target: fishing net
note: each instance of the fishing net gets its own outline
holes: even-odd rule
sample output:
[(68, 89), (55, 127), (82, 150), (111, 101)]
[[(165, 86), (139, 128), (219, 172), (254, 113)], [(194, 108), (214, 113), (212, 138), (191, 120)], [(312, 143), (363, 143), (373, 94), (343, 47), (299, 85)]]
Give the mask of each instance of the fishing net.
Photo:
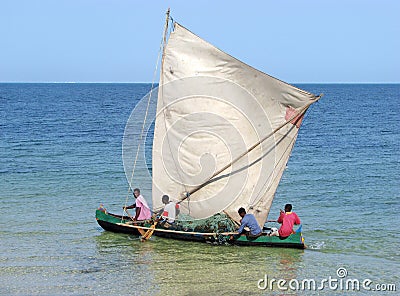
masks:
[(210, 233), (231, 232), (235, 231), (236, 227), (234, 222), (226, 215), (222, 213), (216, 214), (211, 217), (204, 219), (196, 219), (196, 220), (189, 216), (181, 213), (177, 219), (174, 224), (174, 229), (177, 230), (195, 232)]

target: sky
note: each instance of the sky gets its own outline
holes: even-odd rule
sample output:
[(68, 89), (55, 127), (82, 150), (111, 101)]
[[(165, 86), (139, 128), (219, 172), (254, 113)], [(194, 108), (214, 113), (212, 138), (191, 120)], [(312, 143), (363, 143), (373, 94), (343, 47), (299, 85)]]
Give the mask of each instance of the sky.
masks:
[(165, 12), (169, 6), (174, 20), (227, 53), (258, 69), (282, 80), (293, 83), (400, 83), (400, 0), (290, 0), (238, 1), (230, 0), (198, 1), (178, 0), (174, 1), (96, 0), (0, 0), (0, 82), (152, 82), (165, 19)]

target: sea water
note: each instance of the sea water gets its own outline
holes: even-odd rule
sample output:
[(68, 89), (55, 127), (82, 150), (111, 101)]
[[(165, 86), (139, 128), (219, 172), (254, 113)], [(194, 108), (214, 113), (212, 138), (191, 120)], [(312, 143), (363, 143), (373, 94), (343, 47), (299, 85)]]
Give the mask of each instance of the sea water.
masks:
[[(358, 295), (379, 294), (396, 295), (400, 288), (400, 236), (399, 232), (400, 188), (399, 170), (400, 166), (400, 84), (307, 84), (298, 86), (311, 92), (326, 95), (307, 112), (291, 157), (276, 195), (269, 219), (276, 219), (284, 204), (290, 202), (301, 219), (308, 250), (300, 250), (253, 247), (218, 246), (153, 238), (142, 244), (137, 237), (103, 231), (94, 218), (95, 209), (102, 203), (112, 212), (120, 213), (129, 191), (120, 154), (125, 125), (134, 106), (150, 89), (150, 84), (0, 84), (0, 206), (0, 295), (145, 295), (152, 294), (175, 295), (257, 295), (261, 294), (290, 295)], [(346, 289), (346, 279), (372, 282), (366, 287), (371, 289), (392, 290), (395, 284), (397, 292), (372, 292), (360, 286), (360, 291)], [(145, 197), (149, 200), (151, 187), (139, 178), (135, 181)], [(315, 280), (316, 288), (301, 286), (303, 280)]]

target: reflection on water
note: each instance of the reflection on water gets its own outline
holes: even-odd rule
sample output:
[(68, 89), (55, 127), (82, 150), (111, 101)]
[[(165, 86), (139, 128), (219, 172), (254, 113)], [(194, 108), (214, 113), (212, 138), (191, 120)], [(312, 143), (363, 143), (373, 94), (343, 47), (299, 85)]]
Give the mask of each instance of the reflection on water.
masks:
[(150, 293), (161, 292), (167, 295), (201, 295), (210, 293), (223, 294), (260, 294), (256, 283), (267, 274), (277, 278), (291, 279), (298, 277), (298, 269), (302, 264), (304, 251), (292, 249), (280, 249), (257, 247), (217, 246), (206, 244), (170, 240), (154, 237), (148, 242), (142, 243), (136, 237), (104, 232), (96, 238), (97, 252), (101, 258), (107, 262), (107, 266), (114, 265), (114, 270), (125, 268), (124, 274), (131, 274), (132, 278), (127, 283), (136, 288), (136, 292)]
[(153, 254), (154, 246), (150, 244), (141, 243), (138, 237), (124, 235), (107, 232), (103, 232), (95, 237), (96, 243), (96, 253), (97, 263), (102, 266), (102, 273), (97, 277), (96, 281), (102, 285), (102, 294), (112, 293), (116, 293), (120, 294), (125, 293), (138, 295), (142, 294), (145, 295), (157, 293), (159, 290), (154, 283), (154, 274), (150, 268), (155, 262)]
[[(388, 271), (396, 270), (396, 263), (386, 260), (384, 269), (378, 259), (363, 257), (364, 262), (356, 256), (322, 252), (321, 250), (311, 249), (302, 250), (278, 248), (231, 246), (217, 246), (209, 244), (164, 239), (153, 236), (148, 242), (142, 243), (137, 237), (107, 232), (103, 232), (95, 237), (96, 245), (96, 263), (102, 266), (96, 277), (96, 283), (101, 283), (102, 289), (100, 294), (115, 293), (133, 293), (139, 295), (159, 294), (168, 295), (211, 295), (308, 295), (314, 291), (305, 291), (279, 290), (275, 281), (273, 289), (260, 290), (257, 285), (259, 280), (265, 278), (278, 280), (282, 279), (288, 282), (293, 279), (301, 280), (306, 279), (314, 279), (318, 283), (323, 279), (336, 276), (336, 270), (340, 267), (347, 268), (350, 276), (361, 280), (368, 278), (377, 283), (395, 283), (399, 277)], [(332, 295), (332, 291), (326, 287), (323, 291), (314, 292), (320, 295)], [(364, 291), (346, 291), (346, 295), (364, 295)]]

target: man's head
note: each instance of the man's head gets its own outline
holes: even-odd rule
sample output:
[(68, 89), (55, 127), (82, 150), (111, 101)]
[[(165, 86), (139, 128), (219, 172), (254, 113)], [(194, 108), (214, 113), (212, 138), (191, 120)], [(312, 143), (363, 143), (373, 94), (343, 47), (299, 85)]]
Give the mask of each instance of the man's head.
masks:
[(168, 204), (169, 202), (169, 196), (167, 195), (163, 195), (162, 197), (162, 201), (164, 204)]
[(239, 215), (243, 218), (246, 214), (246, 210), (242, 207), (238, 210)]
[(292, 208), (292, 205), (290, 204), (286, 204), (284, 210), (285, 208), (285, 212), (291, 212)]
[(136, 188), (135, 188), (133, 192), (134, 196), (137, 198), (140, 194), (140, 189)]

